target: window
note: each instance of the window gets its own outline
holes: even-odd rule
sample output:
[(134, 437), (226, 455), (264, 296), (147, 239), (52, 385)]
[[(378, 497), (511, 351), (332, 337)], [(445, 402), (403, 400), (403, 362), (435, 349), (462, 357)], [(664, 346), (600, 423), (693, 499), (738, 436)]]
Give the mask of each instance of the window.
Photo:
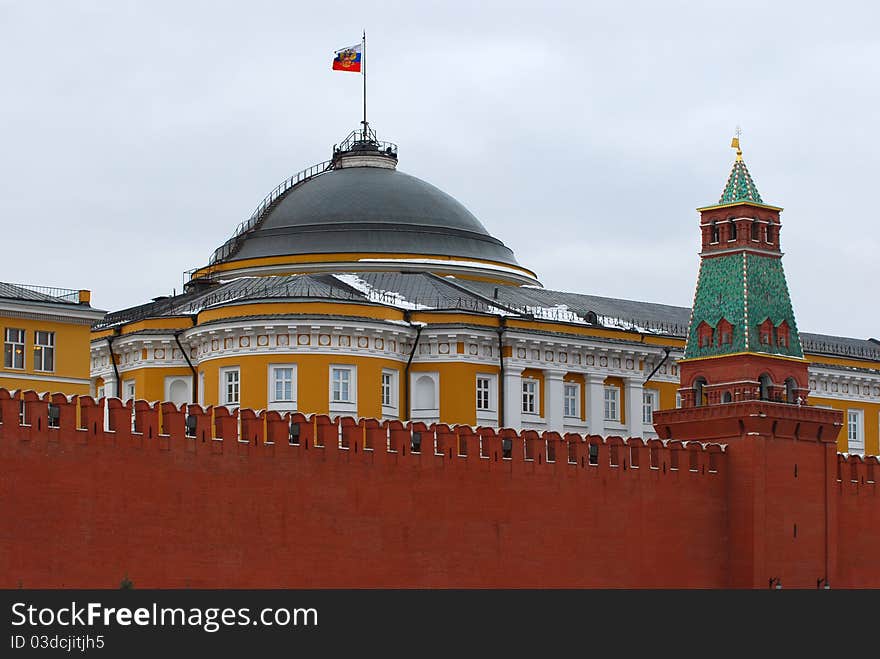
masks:
[(42, 331), (35, 331), (34, 336), (34, 370), (50, 372), (54, 370), (54, 332)]
[(294, 384), (294, 370), (293, 366), (271, 366), (272, 378), (272, 391), (271, 402), (292, 402), (294, 398), (295, 385)]
[(580, 397), (579, 393), (580, 385), (573, 383), (565, 383), (564, 388), (564, 417), (579, 417), (579, 401)]
[(490, 391), (491, 383), (488, 377), (476, 377), (476, 410), (490, 410)]
[(773, 239), (774, 231), (772, 225), (768, 225), (766, 231), (766, 242), (771, 244), (773, 243)]
[(331, 369), (331, 402), (352, 402), (351, 395), (351, 368), (344, 368), (335, 367)]
[(392, 374), (388, 372), (383, 372), (381, 375), (381, 398), (383, 406), (391, 406), (392, 402)]
[(761, 345), (772, 345), (773, 330), (774, 328), (769, 318), (759, 325), (759, 340)]
[(730, 220), (729, 225), (729, 241), (735, 241), (737, 238), (737, 226), (734, 220)]
[(676, 392), (675, 405), (676, 409), (677, 409), (681, 408), (682, 404), (681, 392)]
[(714, 333), (714, 329), (709, 324), (703, 321), (698, 326), (697, 330), (698, 338), (698, 344), (700, 348), (704, 348), (711, 347), (713, 343)]
[(719, 230), (717, 226), (716, 222), (712, 221), (710, 230), (711, 234), (710, 242), (714, 244), (719, 242)]
[(130, 400), (134, 400), (136, 387), (135, 386), (135, 380), (126, 380), (123, 384), (124, 397), (123, 400), (126, 401)]
[(863, 416), (862, 410), (847, 410), (847, 425), (848, 453), (853, 453), (864, 454)]
[(381, 404), (383, 408), (383, 413), (386, 412), (397, 414), (398, 398), (397, 388), (398, 374), (397, 370), (388, 369), (382, 369), (380, 385)]
[(605, 420), (615, 421), (619, 421), (619, 411), (618, 402), (619, 392), (618, 387), (608, 386), (604, 388), (604, 416)]
[(220, 383), (221, 387), (220, 398), (222, 405), (226, 405), (237, 406), (240, 401), (240, 374), (239, 370), (236, 366), (235, 368), (229, 368), (221, 369), (220, 374)]
[(723, 317), (718, 324), (718, 346), (732, 345), (733, 325), (725, 319)]
[(25, 365), (24, 355), (25, 345), (25, 331), (20, 329), (5, 328), (4, 353), (4, 368), (24, 369)]
[(537, 400), (538, 392), (538, 381), (527, 379), (522, 380), (522, 413), (537, 414), (538, 412), (538, 404)]
[(755, 241), (759, 241), (760, 227), (758, 221), (753, 221), (751, 225), (751, 240)]
[(789, 327), (787, 321), (783, 320), (776, 329), (776, 343), (778, 347), (787, 348), (789, 347), (790, 333)]
[(658, 405), (658, 391), (650, 389), (645, 389), (643, 392), (643, 424), (649, 425), (653, 424), (653, 413)]

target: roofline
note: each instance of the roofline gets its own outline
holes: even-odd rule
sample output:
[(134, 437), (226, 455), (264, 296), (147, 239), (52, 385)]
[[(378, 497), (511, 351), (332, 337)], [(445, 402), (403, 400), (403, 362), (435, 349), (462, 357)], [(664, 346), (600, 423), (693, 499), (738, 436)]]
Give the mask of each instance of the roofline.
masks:
[(724, 208), (728, 208), (738, 206), (747, 205), (781, 212), (784, 208), (758, 202), (744, 200), (728, 203), (721, 203), (697, 208), (697, 212), (703, 212), (709, 210)]

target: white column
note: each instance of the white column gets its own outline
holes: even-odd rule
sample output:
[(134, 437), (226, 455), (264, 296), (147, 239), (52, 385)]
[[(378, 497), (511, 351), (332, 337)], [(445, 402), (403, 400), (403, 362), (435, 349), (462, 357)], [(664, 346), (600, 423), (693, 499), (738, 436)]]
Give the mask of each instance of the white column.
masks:
[(565, 372), (560, 370), (543, 370), (545, 387), (544, 398), (544, 414), (547, 430), (563, 433), (564, 405), (564, 387), (563, 378)]
[(510, 366), (505, 365), (503, 375), (504, 392), (503, 401), (504, 405), (503, 422), (503, 426), (520, 430), (522, 423), (522, 386), (521, 375), (524, 369), (522, 367)]
[(588, 373), (585, 376), (586, 391), (587, 419), (589, 426), (589, 432), (592, 434), (605, 435), (604, 420), (604, 382), (605, 378), (604, 374)]
[(625, 380), (626, 411), (627, 431), (630, 437), (642, 437), (643, 433), (643, 381), (639, 378), (634, 378), (630, 377)]

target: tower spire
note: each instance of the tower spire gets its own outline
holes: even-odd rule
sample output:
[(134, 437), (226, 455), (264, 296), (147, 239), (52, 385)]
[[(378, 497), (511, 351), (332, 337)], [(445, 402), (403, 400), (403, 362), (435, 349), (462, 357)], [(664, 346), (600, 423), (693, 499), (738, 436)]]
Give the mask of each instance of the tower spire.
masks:
[(735, 131), (735, 135), (732, 139), (731, 143), (731, 147), (736, 149), (736, 162), (742, 162), (742, 151), (740, 145), (740, 139), (742, 132), (741, 128), (737, 126)]

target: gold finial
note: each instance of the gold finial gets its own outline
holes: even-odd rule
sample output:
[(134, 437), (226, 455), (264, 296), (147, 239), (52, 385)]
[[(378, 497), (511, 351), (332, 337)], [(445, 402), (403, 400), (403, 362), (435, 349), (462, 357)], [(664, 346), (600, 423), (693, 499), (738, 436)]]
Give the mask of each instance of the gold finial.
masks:
[(735, 132), (735, 137), (732, 138), (731, 144), (731, 148), (735, 148), (737, 150), (737, 154), (736, 161), (742, 161), (742, 151), (740, 147), (739, 139), (742, 133), (741, 128), (737, 125)]

